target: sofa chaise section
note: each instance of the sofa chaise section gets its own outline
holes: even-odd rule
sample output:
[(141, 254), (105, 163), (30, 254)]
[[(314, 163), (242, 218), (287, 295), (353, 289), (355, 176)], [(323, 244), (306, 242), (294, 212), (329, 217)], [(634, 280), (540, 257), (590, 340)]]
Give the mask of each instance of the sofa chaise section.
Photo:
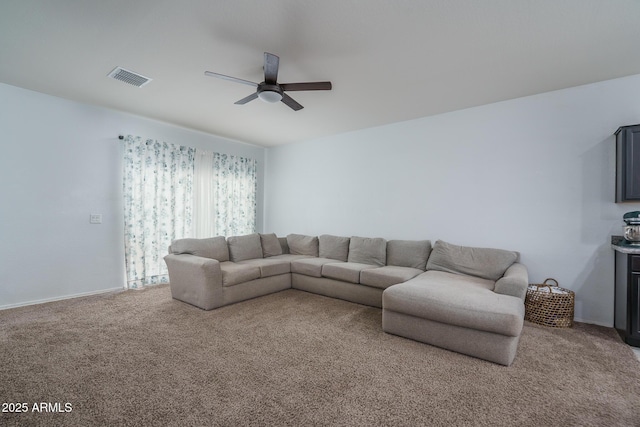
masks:
[(510, 365), (515, 356), (524, 321), (524, 299), (528, 282), (526, 268), (517, 262), (518, 253), (493, 249), (460, 247), (437, 241), (429, 260), (426, 272), (407, 282), (386, 289), (383, 294), (383, 331), (430, 344), (504, 365)]

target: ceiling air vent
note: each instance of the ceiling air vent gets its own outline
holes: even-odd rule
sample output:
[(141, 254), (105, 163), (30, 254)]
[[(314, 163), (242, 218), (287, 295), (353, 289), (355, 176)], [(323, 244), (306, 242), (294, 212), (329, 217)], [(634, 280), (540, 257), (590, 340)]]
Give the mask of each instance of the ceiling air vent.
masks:
[(119, 67), (117, 67), (109, 73), (108, 76), (117, 80), (133, 85), (137, 87), (141, 87), (149, 83), (152, 79), (133, 72)]

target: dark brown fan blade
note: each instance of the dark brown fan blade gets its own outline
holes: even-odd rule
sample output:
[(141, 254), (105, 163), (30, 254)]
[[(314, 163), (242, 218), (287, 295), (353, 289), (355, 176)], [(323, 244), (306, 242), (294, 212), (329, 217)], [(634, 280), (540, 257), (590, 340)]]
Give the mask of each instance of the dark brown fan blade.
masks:
[(331, 82), (308, 82), (304, 83), (285, 83), (279, 85), (283, 91), (302, 91), (325, 90), (331, 90), (332, 86)]
[(222, 79), (228, 80), (230, 81), (248, 85), (250, 86), (257, 87), (258, 85), (259, 84), (253, 82), (233, 77), (221, 74), (208, 71), (204, 71), (206, 76), (216, 77)]
[(264, 54), (264, 67), (265, 83), (270, 84), (277, 84), (277, 79), (279, 64), (279, 57), (270, 53), (266, 52)]
[(235, 102), (235, 104), (240, 105), (246, 104), (247, 103), (257, 98), (258, 98), (258, 96), (257, 92), (256, 92), (240, 100)]
[(291, 108), (295, 111), (302, 110), (300, 109), (305, 108), (288, 95), (284, 93), (281, 101)]

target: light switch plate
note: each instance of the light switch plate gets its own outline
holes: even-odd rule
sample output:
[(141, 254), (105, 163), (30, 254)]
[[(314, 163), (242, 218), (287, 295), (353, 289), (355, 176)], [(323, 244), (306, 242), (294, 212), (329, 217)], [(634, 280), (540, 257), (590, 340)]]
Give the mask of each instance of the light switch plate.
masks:
[(90, 223), (93, 224), (101, 224), (102, 222), (102, 214), (90, 214)]

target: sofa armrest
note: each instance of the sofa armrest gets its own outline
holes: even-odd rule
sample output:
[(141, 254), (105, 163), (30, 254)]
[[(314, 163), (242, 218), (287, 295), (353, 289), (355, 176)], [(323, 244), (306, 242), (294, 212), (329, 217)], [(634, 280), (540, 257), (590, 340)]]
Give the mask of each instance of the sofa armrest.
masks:
[(528, 272), (526, 267), (520, 263), (514, 263), (506, 270), (504, 276), (499, 279), (495, 282), (494, 292), (501, 294), (509, 295), (517, 297), (524, 301), (528, 285)]
[(187, 254), (168, 254), (164, 259), (168, 268), (170, 285), (172, 297), (203, 309), (208, 310), (222, 306), (223, 302), (222, 274), (218, 260)]

